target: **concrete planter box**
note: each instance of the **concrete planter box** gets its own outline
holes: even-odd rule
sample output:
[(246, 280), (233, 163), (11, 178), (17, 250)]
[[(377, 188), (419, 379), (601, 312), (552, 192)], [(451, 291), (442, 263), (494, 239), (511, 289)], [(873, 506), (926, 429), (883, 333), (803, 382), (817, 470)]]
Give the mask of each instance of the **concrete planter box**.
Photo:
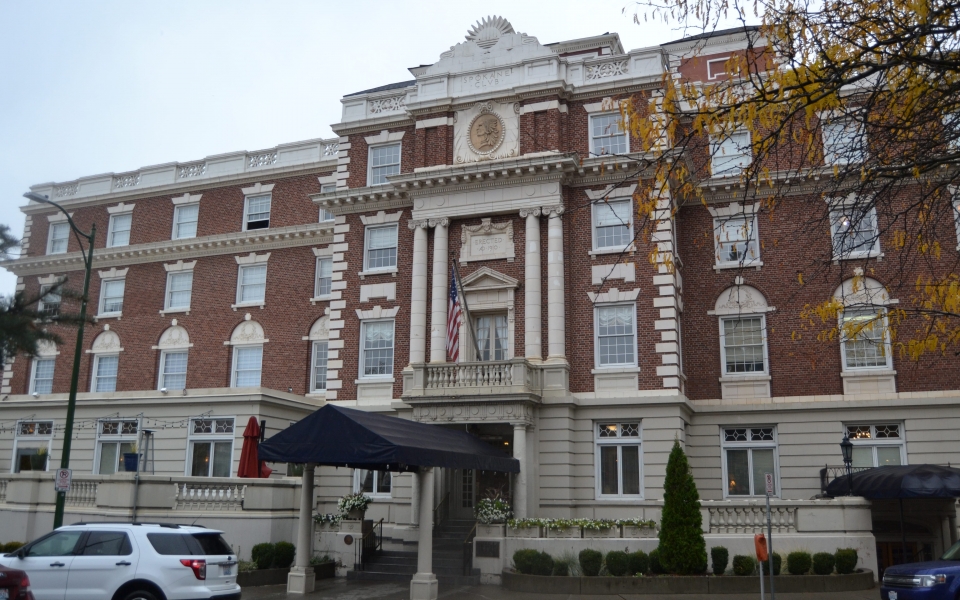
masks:
[(505, 524), (477, 524), (477, 537), (486, 538), (500, 538), (505, 537)]
[(583, 538), (620, 538), (621, 536), (619, 526), (614, 526), (607, 529), (597, 529), (583, 528)]
[(581, 538), (581, 527), (569, 527), (571, 528), (561, 529), (560, 530), (548, 528), (544, 528), (547, 538), (562, 538), (566, 539), (575, 538)]
[(622, 528), (622, 538), (656, 538), (658, 535), (656, 528), (648, 527), (639, 527), (624, 525)]
[(506, 530), (507, 537), (524, 538), (540, 538), (541, 534), (540, 527), (509, 528), (509, 526)]
[[(254, 587), (270, 585), (277, 585), (286, 584), (290, 568), (283, 568), (281, 569), (265, 569), (238, 573), (237, 578), (237, 583), (242, 587)], [(331, 578), (335, 577), (336, 571), (336, 563), (332, 562), (317, 564), (313, 567), (316, 580)]]
[[(650, 595), (681, 594), (749, 594), (758, 593), (760, 589), (759, 577), (718, 576), (667, 576), (633, 577), (551, 577), (518, 574), (514, 572), (504, 571), (501, 575), (502, 585), (508, 590), (522, 592), (586, 595), (625, 594)], [(776, 576), (775, 581), (775, 591), (782, 593), (803, 593), (872, 590), (874, 585), (873, 573), (867, 569), (850, 575), (832, 575)]]

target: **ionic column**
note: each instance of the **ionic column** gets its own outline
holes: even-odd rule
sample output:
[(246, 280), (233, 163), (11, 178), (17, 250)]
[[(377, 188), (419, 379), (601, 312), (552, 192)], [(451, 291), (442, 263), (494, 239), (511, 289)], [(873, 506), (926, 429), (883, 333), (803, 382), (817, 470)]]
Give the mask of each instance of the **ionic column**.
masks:
[(566, 360), (565, 351), (565, 335), (564, 296), (565, 292), (563, 258), (563, 229), (561, 216), (564, 211), (564, 206), (556, 206), (543, 209), (548, 218), (548, 360)]
[(518, 460), (520, 464), (520, 471), (515, 477), (513, 506), (516, 519), (522, 519), (527, 517), (527, 510), (528, 506), (527, 495), (527, 480), (528, 464), (526, 459), (527, 447), (527, 425), (522, 423), (514, 423), (513, 452), (514, 458)]
[(419, 485), (419, 474), (415, 472), (411, 474), (411, 523), (415, 525), (419, 523), (420, 498)]
[(315, 587), (315, 575), (310, 563), (312, 555), (312, 547), (314, 524), (312, 516), (313, 511), (315, 464), (307, 463), (303, 467), (298, 527), (298, 539), (297, 548), (302, 550), (296, 553), (295, 565), (288, 575), (287, 592), (295, 594), (304, 594), (312, 592)]
[(525, 296), (525, 336), (524, 341), (526, 358), (538, 361), (542, 359), (541, 294), (541, 279), (542, 271), (540, 245), (540, 226), (539, 217), (541, 213), (540, 208), (520, 210), (520, 215), (526, 219), (525, 286), (524, 290)]
[(410, 334), (410, 364), (422, 363), (426, 361), (426, 330), (427, 324), (428, 270), (428, 246), (427, 221), (411, 221), (407, 224), (414, 232), (412, 271)]
[(431, 339), (430, 362), (435, 363), (446, 362), (446, 336), (448, 293), (450, 282), (450, 275), (448, 271), (448, 219), (444, 218), (435, 220), (431, 219), (429, 223), (434, 229), (433, 275), (432, 292), (431, 327)]
[(421, 470), (418, 477), (420, 492), (420, 523), (419, 527), (417, 572), (413, 575), (410, 585), (410, 600), (435, 600), (438, 595), (438, 581), (432, 570), (432, 551), (434, 488), (434, 468), (428, 467)]

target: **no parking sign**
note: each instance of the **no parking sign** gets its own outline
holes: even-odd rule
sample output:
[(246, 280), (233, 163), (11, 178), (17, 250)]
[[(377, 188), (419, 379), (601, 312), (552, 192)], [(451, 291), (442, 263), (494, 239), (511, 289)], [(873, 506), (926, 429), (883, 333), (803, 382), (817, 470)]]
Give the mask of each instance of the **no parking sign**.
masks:
[(58, 469), (56, 473), (55, 482), (55, 490), (58, 492), (65, 492), (69, 491), (72, 479), (72, 469)]

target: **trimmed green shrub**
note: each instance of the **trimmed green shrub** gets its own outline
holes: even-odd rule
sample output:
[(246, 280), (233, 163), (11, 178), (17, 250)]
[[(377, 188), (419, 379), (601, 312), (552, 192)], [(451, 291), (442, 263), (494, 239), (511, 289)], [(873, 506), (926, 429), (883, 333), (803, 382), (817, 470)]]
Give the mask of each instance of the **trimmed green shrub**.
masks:
[(598, 576), (603, 562), (603, 556), (601, 552), (590, 549), (584, 549), (579, 554), (579, 560), (581, 571), (583, 576)]
[(733, 559), (733, 571), (735, 575), (742, 576), (748, 576), (753, 574), (756, 569), (756, 561), (752, 556), (744, 555), (735, 555)]
[(660, 549), (658, 548), (649, 553), (649, 569), (651, 574), (664, 574), (665, 572), (663, 567), (660, 561)]
[(812, 560), (810, 552), (800, 551), (792, 551), (787, 556), (787, 571), (792, 575), (803, 575), (809, 573), (812, 565)]
[(11, 541), (4, 544), (0, 546), (0, 551), (7, 553), (11, 553), (15, 551), (21, 547), (25, 545), (25, 542)]
[(611, 575), (618, 577), (628, 575), (629, 562), (627, 553), (623, 551), (611, 551), (606, 556), (606, 566)]
[(251, 550), (251, 557), (253, 562), (257, 564), (257, 569), (270, 569), (273, 565), (275, 554), (275, 544), (271, 543), (260, 543), (253, 546)]
[(660, 562), (666, 571), (673, 574), (685, 575), (706, 572), (707, 560), (705, 541), (703, 537), (699, 495), (687, 459), (677, 439), (675, 441), (667, 463), (664, 485), (664, 503), (661, 516), (659, 538)]
[(564, 577), (569, 576), (569, 565), (565, 562), (558, 561), (554, 560), (554, 567), (552, 575), (557, 576), (562, 576)]
[(287, 568), (292, 565), (295, 555), (295, 546), (291, 543), (283, 541), (275, 544), (273, 564), (273, 568)]
[(554, 568), (554, 560), (547, 552), (539, 552), (532, 556), (532, 562), (531, 566), (533, 575), (546, 576), (552, 575)]
[(854, 572), (858, 561), (857, 549), (849, 548), (837, 549), (835, 556), (835, 560), (836, 570), (838, 574), (850, 574)]
[(771, 559), (767, 561), (760, 563), (762, 567), (762, 571), (764, 575), (769, 575), (769, 565), (772, 560), (773, 566), (773, 572), (774, 576), (779, 576), (781, 573), (781, 569), (783, 558), (779, 553), (774, 553)]
[(515, 569), (522, 574), (532, 574), (533, 570), (533, 563), (538, 553), (538, 551), (531, 549), (522, 549), (514, 552), (513, 559)]
[(813, 570), (816, 575), (828, 575), (833, 573), (835, 561), (834, 555), (826, 552), (820, 552), (813, 555), (812, 559), (813, 563)]
[(644, 551), (638, 551), (628, 554), (628, 575), (647, 574), (650, 572), (650, 558)]
[(727, 568), (729, 561), (729, 552), (725, 547), (719, 546), (711, 547), (712, 570), (715, 575), (723, 575)]

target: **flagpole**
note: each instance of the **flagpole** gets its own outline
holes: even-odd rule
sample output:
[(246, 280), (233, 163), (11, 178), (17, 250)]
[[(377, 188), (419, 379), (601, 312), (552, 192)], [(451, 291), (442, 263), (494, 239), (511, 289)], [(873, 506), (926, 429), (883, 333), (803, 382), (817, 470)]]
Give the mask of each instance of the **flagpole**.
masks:
[(481, 354), (472, 319), (470, 315), (466, 297), (462, 287), (462, 283), (457, 265), (456, 257), (451, 256), (452, 260), (455, 283), (457, 286), (459, 299), (463, 306), (464, 313), (467, 320), (472, 340), (476, 351), (475, 360), (481, 360)]

